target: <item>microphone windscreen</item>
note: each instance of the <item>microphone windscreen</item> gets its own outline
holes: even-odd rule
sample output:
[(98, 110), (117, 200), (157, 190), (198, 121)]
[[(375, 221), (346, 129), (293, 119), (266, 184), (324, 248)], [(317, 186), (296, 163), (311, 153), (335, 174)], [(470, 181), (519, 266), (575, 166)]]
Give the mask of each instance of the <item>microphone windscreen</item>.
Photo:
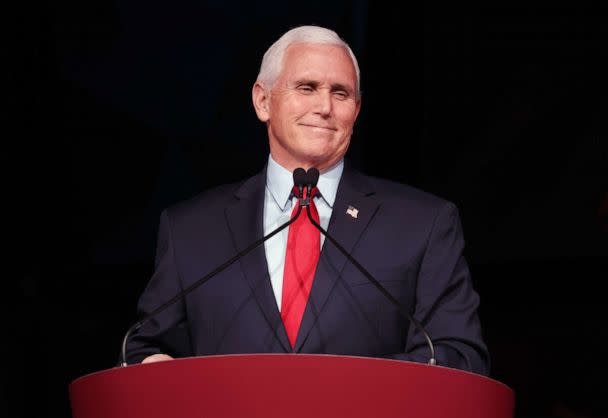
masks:
[(310, 188), (314, 188), (317, 185), (319, 177), (319, 172), (317, 168), (311, 167), (306, 174), (306, 185), (310, 187)]
[(298, 187), (302, 187), (305, 185), (306, 181), (306, 172), (303, 168), (299, 167), (300, 168), (296, 168), (293, 172), (293, 175), (294, 185)]

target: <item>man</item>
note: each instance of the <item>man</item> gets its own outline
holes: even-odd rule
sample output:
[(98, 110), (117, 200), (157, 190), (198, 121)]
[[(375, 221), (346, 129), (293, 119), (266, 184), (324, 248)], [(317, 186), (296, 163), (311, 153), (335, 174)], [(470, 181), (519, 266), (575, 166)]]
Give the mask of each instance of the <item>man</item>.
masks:
[[(456, 208), (452, 204), (418, 190), (358, 173), (343, 162), (361, 105), (358, 64), (350, 48), (332, 30), (306, 25), (285, 33), (266, 53), (251, 95), (257, 116), (267, 127), (271, 151), (265, 171), (241, 183), (219, 187), (165, 210), (161, 215), (156, 270), (139, 303), (140, 314), (145, 315), (269, 232), (288, 221), (298, 201), (292, 194), (292, 172), (297, 168), (317, 168), (321, 173), (312, 201), (321, 225), (375, 277), (392, 296), (425, 327), (435, 343), (437, 364), (488, 374), (488, 353), (482, 340), (477, 312), (478, 302), (463, 255), (463, 239)], [(325, 353), (380, 357), (426, 362), (430, 353), (423, 335), (394, 306), (334, 245), (317, 234), (304, 213), (295, 223), (152, 319), (133, 335), (128, 346), (128, 362), (164, 361), (179, 356), (269, 352), (282, 353)], [(307, 246), (307, 256), (293, 255), (303, 246)]]

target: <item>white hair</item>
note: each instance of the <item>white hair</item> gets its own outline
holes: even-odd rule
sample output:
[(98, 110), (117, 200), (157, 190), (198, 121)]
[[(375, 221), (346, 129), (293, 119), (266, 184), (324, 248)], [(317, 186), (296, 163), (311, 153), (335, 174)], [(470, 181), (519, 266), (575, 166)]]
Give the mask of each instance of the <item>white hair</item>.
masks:
[(285, 52), (290, 45), (302, 43), (336, 45), (345, 48), (349, 55), (355, 68), (357, 81), (356, 91), (357, 97), (360, 97), (360, 72), (357, 60), (349, 45), (339, 37), (337, 33), (329, 29), (317, 26), (300, 26), (290, 30), (284, 34), (265, 52), (257, 79), (263, 84), (265, 89), (272, 89), (283, 68), (283, 64)]

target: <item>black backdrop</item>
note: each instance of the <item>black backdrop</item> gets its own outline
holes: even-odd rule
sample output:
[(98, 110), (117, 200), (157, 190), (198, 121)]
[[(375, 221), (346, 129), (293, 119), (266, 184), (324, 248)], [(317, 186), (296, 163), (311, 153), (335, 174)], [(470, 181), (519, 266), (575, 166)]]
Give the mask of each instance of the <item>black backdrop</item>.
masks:
[(606, 326), (601, 283), (607, 276), (608, 212), (607, 77), (608, 10), (600, 7), (456, 6), (446, 9), (427, 5), (389, 6), (363, 0), (289, 2), (202, 1), (157, 4), (141, 1), (95, 1), (12, 5), (7, 9), (6, 88), (7, 116), (3, 131), (5, 253), (3, 282), (2, 417), (69, 417), (67, 384), (78, 376), (115, 366), (123, 332), (135, 319), (136, 300), (151, 274), (158, 217), (162, 208), (211, 186), (245, 177), (259, 171), (267, 157), (265, 134), (250, 105), (250, 91), (264, 50), (283, 32), (298, 24), (318, 24), (334, 28), (351, 44), (361, 63), (364, 104), (348, 156), (354, 164), (367, 173), (408, 183), (453, 201), (460, 207), (474, 282), (481, 295), (483, 328), (493, 356), (492, 376), (516, 389), (519, 417), (607, 416), (603, 392)]

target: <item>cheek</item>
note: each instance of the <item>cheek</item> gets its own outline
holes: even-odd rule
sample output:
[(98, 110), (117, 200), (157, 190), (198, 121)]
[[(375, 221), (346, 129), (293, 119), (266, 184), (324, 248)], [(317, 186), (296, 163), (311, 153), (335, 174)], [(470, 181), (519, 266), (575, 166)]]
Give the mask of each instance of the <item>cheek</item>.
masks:
[(290, 105), (286, 114), (292, 120), (298, 120), (304, 117), (311, 112), (311, 107), (306, 100), (300, 100), (295, 102)]
[(354, 120), (353, 118), (345, 120), (342, 120), (340, 124), (341, 126), (341, 134), (345, 137), (350, 137), (350, 136), (353, 132)]
[(349, 129), (353, 126), (357, 116), (356, 108), (349, 106), (340, 109), (336, 113), (336, 117), (340, 122), (341, 126)]

